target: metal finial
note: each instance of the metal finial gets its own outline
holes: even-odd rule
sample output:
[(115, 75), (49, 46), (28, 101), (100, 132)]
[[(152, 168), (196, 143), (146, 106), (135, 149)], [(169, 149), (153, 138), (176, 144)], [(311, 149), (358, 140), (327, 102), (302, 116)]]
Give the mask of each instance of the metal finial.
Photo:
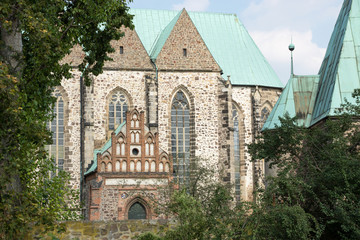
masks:
[(291, 76), (295, 75), (294, 74), (293, 67), (293, 52), (295, 48), (295, 46), (292, 42), (292, 36), (291, 38), (291, 42), (289, 46), (290, 47), (288, 47), (291, 52)]

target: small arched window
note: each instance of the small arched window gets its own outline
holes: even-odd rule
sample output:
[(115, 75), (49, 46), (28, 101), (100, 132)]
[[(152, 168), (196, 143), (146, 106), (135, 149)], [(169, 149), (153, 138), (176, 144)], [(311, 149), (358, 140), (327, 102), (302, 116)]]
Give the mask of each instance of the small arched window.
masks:
[(116, 92), (112, 94), (110, 99), (108, 108), (109, 112), (109, 127), (108, 125), (109, 130), (113, 130), (126, 120), (126, 111), (127, 111), (129, 107), (129, 103), (127, 98), (125, 94), (124, 93), (120, 91), (116, 91)]
[(261, 125), (263, 125), (268, 117), (270, 113), (270, 110), (266, 107), (264, 107), (261, 112)]
[(239, 129), (240, 121), (240, 116), (239, 111), (235, 104), (233, 102), (232, 107), (232, 118), (234, 126), (233, 136), (234, 154), (234, 165), (235, 195), (237, 200), (240, 200), (240, 156), (240, 127)]
[(64, 101), (62, 96), (59, 90), (55, 90), (54, 95), (56, 97), (56, 101), (53, 108), (54, 118), (49, 122), (47, 124), (52, 133), (52, 144), (45, 147), (54, 160), (54, 163), (57, 168), (56, 172), (51, 173), (52, 176), (56, 175), (59, 171), (63, 170), (64, 160), (64, 151), (65, 153), (64, 146)]
[(171, 152), (173, 157), (173, 161), (174, 176), (180, 184), (188, 183), (189, 178), (189, 173), (190, 151), (190, 110), (189, 103), (185, 95), (182, 91), (178, 91), (174, 97), (171, 107)]
[(137, 202), (130, 207), (130, 208), (128, 212), (128, 219), (146, 219), (147, 217), (146, 209), (145, 208), (141, 203)]

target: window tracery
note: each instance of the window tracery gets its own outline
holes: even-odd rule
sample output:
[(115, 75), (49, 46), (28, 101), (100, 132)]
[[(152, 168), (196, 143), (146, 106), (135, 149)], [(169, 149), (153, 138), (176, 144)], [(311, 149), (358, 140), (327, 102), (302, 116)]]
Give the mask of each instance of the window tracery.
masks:
[(47, 123), (48, 128), (52, 133), (52, 144), (46, 146), (46, 148), (51, 156), (52, 156), (54, 160), (54, 164), (57, 168), (56, 171), (51, 173), (52, 176), (56, 175), (59, 171), (63, 170), (65, 150), (64, 145), (64, 101), (60, 92), (57, 88), (54, 92), (54, 95), (57, 99), (53, 108), (54, 118)]
[(189, 177), (190, 150), (190, 110), (189, 103), (185, 95), (182, 91), (178, 91), (174, 97), (172, 102), (171, 109), (171, 150), (173, 158), (173, 162), (174, 176), (180, 184), (188, 183)]
[(108, 109), (109, 107), (109, 130), (113, 130), (122, 123), (126, 120), (126, 111), (127, 111), (129, 107), (129, 103), (127, 98), (124, 93), (120, 92), (122, 91), (118, 91), (114, 93), (113, 93), (110, 99)]
[(240, 200), (240, 161), (241, 163), (240, 154), (240, 131), (239, 127), (240, 123), (240, 116), (239, 111), (235, 104), (233, 102), (232, 107), (232, 118), (234, 126), (233, 136), (234, 154), (234, 165), (235, 195), (237, 200)]

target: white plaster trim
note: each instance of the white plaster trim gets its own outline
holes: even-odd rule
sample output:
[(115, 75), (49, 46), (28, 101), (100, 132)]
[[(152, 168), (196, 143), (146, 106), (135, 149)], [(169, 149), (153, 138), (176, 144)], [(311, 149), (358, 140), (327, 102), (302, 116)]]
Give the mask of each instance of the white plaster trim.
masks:
[(164, 185), (168, 184), (168, 180), (166, 179), (145, 179), (127, 178), (120, 178), (122, 179), (116, 178), (109, 178), (105, 180), (105, 185), (111, 186), (118, 185), (138, 186), (141, 185)]

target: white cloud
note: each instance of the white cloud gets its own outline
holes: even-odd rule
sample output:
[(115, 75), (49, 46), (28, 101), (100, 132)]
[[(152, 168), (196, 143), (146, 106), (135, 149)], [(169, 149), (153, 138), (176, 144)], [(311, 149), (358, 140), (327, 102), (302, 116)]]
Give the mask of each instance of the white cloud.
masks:
[(295, 49), (293, 53), (294, 59), (294, 73), (300, 75), (310, 75), (317, 74), (325, 53), (326, 49), (318, 46), (312, 41), (312, 31), (300, 32), (296, 32), (285, 29), (280, 30), (264, 31), (258, 31), (250, 32), (250, 34), (266, 58), (270, 63), (284, 84), (288, 81), (290, 74), (291, 53), (288, 49), (288, 45), (290, 44), (292, 36)]
[(204, 11), (208, 9), (208, 7), (210, 4), (209, 0), (184, 0), (182, 3), (176, 4), (173, 5), (173, 9), (178, 10), (182, 10), (180, 9), (184, 8), (189, 11)]
[(288, 49), (292, 35), (295, 46), (294, 57), (294, 74), (308, 75), (317, 74), (324, 56), (329, 39), (343, 0), (304, 0), (300, 1), (294, 0), (252, 0), (247, 8), (240, 13), (240, 18), (246, 27), (264, 55), (273, 67), (283, 82), (286, 83), (290, 75), (290, 52)]
[(301, 2), (296, 0), (251, 0), (250, 5), (241, 14), (241, 18), (246, 19), (246, 25), (249, 27), (255, 27), (264, 29), (273, 28), (276, 26), (280, 28), (285, 27), (289, 27), (301, 30), (306, 30), (312, 27), (329, 21), (329, 17), (337, 16), (343, 0), (302, 0)]

